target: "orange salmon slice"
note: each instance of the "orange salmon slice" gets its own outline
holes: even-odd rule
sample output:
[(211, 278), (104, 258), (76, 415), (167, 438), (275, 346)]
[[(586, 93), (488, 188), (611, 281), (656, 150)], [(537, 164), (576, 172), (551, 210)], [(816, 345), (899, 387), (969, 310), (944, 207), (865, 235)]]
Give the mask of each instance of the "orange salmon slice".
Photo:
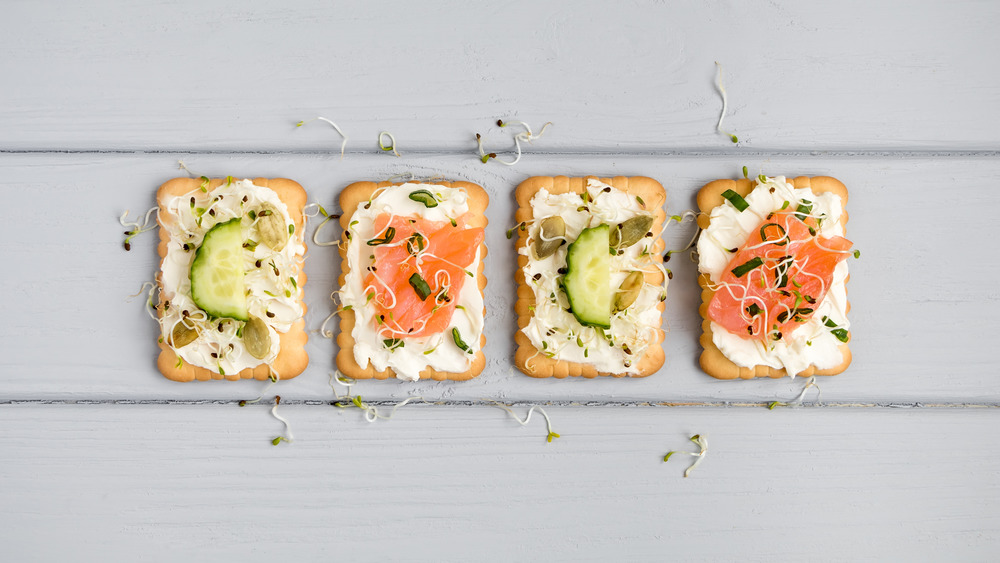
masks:
[(849, 256), (853, 242), (838, 236), (827, 238), (812, 234), (817, 227), (817, 219), (791, 210), (771, 213), (753, 232), (745, 244), (732, 258), (708, 307), (707, 316), (728, 331), (743, 338), (780, 340), (812, 317), (817, 306), (825, 297), (831, 285), (835, 266)]
[[(380, 214), (374, 222), (375, 238), (367, 241), (374, 256), (373, 266), (365, 280), (365, 294), (370, 296), (369, 305), (374, 307), (379, 334), (389, 338), (419, 337), (443, 332), (447, 329), (455, 309), (456, 301), (466, 280), (480, 244), (484, 239), (484, 228), (466, 228), (464, 217), (456, 220), (456, 225), (446, 222), (434, 222), (415, 217)], [(426, 292), (423, 298), (418, 292), (418, 286)]]

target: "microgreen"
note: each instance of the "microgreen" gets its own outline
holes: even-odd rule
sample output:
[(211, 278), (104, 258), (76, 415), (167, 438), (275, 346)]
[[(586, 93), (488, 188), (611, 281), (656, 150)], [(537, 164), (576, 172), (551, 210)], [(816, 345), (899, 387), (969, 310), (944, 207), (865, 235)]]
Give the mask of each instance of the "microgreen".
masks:
[(738, 139), (737, 136), (727, 132), (722, 129), (723, 121), (727, 111), (728, 103), (726, 90), (723, 85), (722, 76), (723, 71), (722, 66), (719, 62), (716, 61), (717, 69), (717, 75), (716, 84), (721, 95), (723, 104), (722, 107), (719, 120), (717, 124), (717, 131), (729, 136), (733, 144), (738, 143)]
[(546, 421), (547, 432), (546, 441), (550, 444), (553, 439), (562, 437), (553, 431), (551, 421), (548, 414), (541, 407), (534, 405), (530, 407), (524, 419), (519, 418), (509, 406), (496, 401), (490, 401), (498, 408), (504, 410), (522, 426), (528, 425), (533, 413), (537, 410)]
[[(394, 137), (389, 131), (384, 131), (379, 133), (378, 139), (378, 143), (381, 150), (387, 152), (392, 152), (396, 157), (400, 157), (400, 155), (396, 148), (396, 141)], [(389, 139), (389, 144), (387, 145), (382, 141), (385, 136)]]
[(129, 213), (128, 209), (119, 217), (119, 221), (122, 226), (129, 229), (123, 233), (126, 235), (123, 246), (126, 251), (129, 251), (131, 247), (131, 240), (136, 236), (142, 233), (150, 231), (156, 227), (156, 222), (150, 223), (151, 217), (155, 212), (158, 216), (158, 207), (153, 207), (147, 211), (141, 223), (137, 220), (128, 222), (127, 217)]
[(817, 389), (817, 401), (821, 393), (819, 386), (815, 382), (815, 376), (811, 376), (805, 380), (805, 384), (798, 396), (792, 400), (787, 402), (777, 400), (769, 402), (767, 406), (768, 410), (773, 410), (777, 407), (794, 406), (800, 406), (809, 388), (814, 387)]
[(538, 134), (534, 134), (532, 130), (528, 124), (522, 121), (513, 121), (509, 123), (498, 120), (498, 125), (503, 128), (510, 124), (517, 124), (523, 127), (525, 130), (514, 135), (516, 155), (514, 159), (510, 161), (505, 161), (498, 159), (496, 153), (486, 153), (483, 147), (483, 143), (482, 136), (477, 133), (476, 136), (480, 158), (484, 164), (493, 159), (502, 164), (509, 166), (515, 165), (520, 160), (522, 153), (521, 142), (531, 142), (543, 135), (548, 126), (553, 124), (547, 121), (542, 127)]
[(327, 123), (333, 127), (343, 139), (341, 146), (341, 159), (344, 158), (346, 143), (347, 145), (348, 138), (336, 123), (324, 117), (317, 117), (310, 120), (300, 121), (296, 125), (296, 127), (301, 127), (310, 122), (318, 120)]
[(682, 454), (691, 456), (697, 458), (684, 472), (683, 476), (687, 478), (691, 473), (702, 461), (707, 454), (708, 448), (707, 437), (700, 434), (696, 434), (688, 439), (699, 447), (699, 452), (695, 453), (681, 450), (677, 451), (671, 450), (664, 455), (663, 461), (666, 462), (675, 454)]

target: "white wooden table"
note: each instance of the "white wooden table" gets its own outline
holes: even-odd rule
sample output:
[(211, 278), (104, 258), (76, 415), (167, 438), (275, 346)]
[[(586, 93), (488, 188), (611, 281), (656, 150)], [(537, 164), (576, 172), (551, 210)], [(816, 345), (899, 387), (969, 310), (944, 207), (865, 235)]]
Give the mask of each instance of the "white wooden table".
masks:
[[(1000, 34), (1000, 4), (993, 2), (842, 2), (544, 3), (384, 2), (334, 6), (327, 2), (103, 2), (6, 2), (0, 18), (0, 264), (0, 507), (3, 560), (611, 560), (991, 560), (1000, 555), (1000, 374), (996, 359), (1000, 321), (996, 240), (1000, 205)], [(155, 371), (156, 328), (133, 295), (156, 271), (155, 234), (139, 236), (126, 254), (116, 216), (150, 208), (157, 185), (179, 174), (178, 159), (199, 176), (293, 177), (330, 211), (347, 183), (404, 173), (472, 180), (490, 191), (487, 370), (467, 383), (361, 382), (354, 391), (383, 410), (414, 394), (427, 399), (400, 409), (393, 419), (367, 423), (360, 410), (331, 407), (334, 343), (318, 334), (340, 268), (335, 250), (312, 247), (306, 264), (310, 366), (302, 376), (267, 390), (261, 405), (237, 406), (265, 391), (259, 382), (172, 384)], [(665, 368), (647, 379), (533, 380), (513, 370), (513, 249), (503, 232), (513, 224), (513, 187), (530, 175), (648, 175), (666, 185), (670, 214), (693, 208), (695, 191), (710, 179), (740, 176), (744, 164), (753, 174), (834, 175), (851, 189), (849, 235), (863, 255), (851, 265), (853, 366), (841, 376), (821, 379), (802, 407), (768, 410), (764, 404), (797, 396), (803, 380), (719, 382), (699, 372), (696, 269), (682, 257), (672, 261)], [(513, 167), (478, 161), (475, 133), (506, 160), (512, 157), (511, 132), (494, 125), (497, 118), (554, 124)], [(540, 417), (523, 428), (489, 401), (545, 406), (560, 437), (549, 444)], [(691, 434), (709, 436), (709, 453), (688, 479), (681, 477), (691, 458), (661, 459), (668, 450), (693, 449)], [(715, 129), (723, 100), (715, 87), (716, 60), (722, 63), (730, 108), (723, 127), (740, 138), (736, 146)], [(320, 122), (296, 129), (295, 122), (321, 115), (336, 121), (350, 137), (342, 159), (336, 132)], [(271, 446), (285, 428), (268, 411), (275, 393), (296, 440)], [(401, 157), (378, 150), (380, 131), (393, 132)], [(691, 225), (666, 232), (668, 247), (682, 246)]]

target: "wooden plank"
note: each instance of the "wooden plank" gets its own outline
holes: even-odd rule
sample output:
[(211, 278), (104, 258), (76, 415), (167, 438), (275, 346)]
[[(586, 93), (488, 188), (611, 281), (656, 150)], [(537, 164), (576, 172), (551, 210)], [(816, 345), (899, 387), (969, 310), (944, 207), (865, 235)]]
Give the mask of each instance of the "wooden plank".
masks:
[[(539, 381), (523, 377), (512, 368), (514, 246), (503, 235), (513, 223), (512, 187), (530, 175), (650, 175), (666, 184), (670, 214), (692, 208), (694, 191), (710, 179), (739, 176), (742, 165), (756, 172), (839, 176), (851, 189), (849, 234), (863, 254), (852, 266), (851, 282), (854, 364), (846, 374), (821, 380), (822, 401), (877, 403), (997, 403), (1000, 399), (992, 341), (1000, 328), (996, 265), (982, 255), (1000, 207), (1000, 192), (993, 188), (1000, 169), (997, 158), (836, 158), (804, 155), (758, 158), (530, 155), (514, 168), (481, 163), (474, 155), (405, 154), (401, 157), (310, 155), (150, 155), (88, 154), (0, 155), (5, 212), (0, 228), (7, 274), (0, 277), (5, 321), (1, 323), (3, 399), (88, 400), (232, 400), (256, 397), (261, 387), (253, 383), (172, 384), (154, 370), (156, 326), (142, 311), (141, 298), (129, 303), (125, 299), (153, 276), (157, 264), (152, 233), (136, 239), (130, 253), (124, 252), (116, 216), (127, 208), (145, 211), (159, 183), (179, 173), (176, 162), (180, 156), (197, 175), (288, 176), (304, 184), (312, 199), (334, 211), (337, 192), (353, 180), (385, 178), (407, 170), (426, 177), (438, 174), (479, 183), (491, 193), (487, 300), (490, 331), (486, 350), (490, 359), (483, 377), (463, 384), (364, 382), (356, 389), (365, 397), (390, 400), (418, 394), (432, 400), (615, 401), (769, 401), (797, 396), (801, 381), (716, 382), (697, 368), (699, 323), (694, 266), (681, 255), (667, 264), (675, 271), (667, 304), (667, 363), (661, 372), (643, 380)], [(340, 262), (332, 248), (311, 248), (307, 262), (307, 328), (315, 331), (330, 312)], [(304, 375), (279, 387), (290, 400), (328, 400), (334, 397), (327, 380), (332, 371), (333, 343), (313, 334), (308, 347), (312, 363)], [(692, 233), (690, 224), (667, 231), (667, 248), (682, 248)]]
[(379, 131), (393, 131), (404, 150), (475, 151), (474, 133), (485, 133), (490, 147), (507, 150), (514, 145), (509, 134), (492, 125), (497, 118), (556, 123), (537, 150), (627, 152), (686, 149), (727, 150), (731, 142), (715, 129), (723, 101), (715, 87), (716, 61), (723, 62), (730, 110), (724, 128), (740, 136), (742, 149), (837, 149), (998, 150), (1000, 142), (1000, 75), (992, 71), (1000, 39), (993, 29), (1000, 18), (1000, 4), (986, 0), (913, 5), (905, 1), (686, 3), (634, 3), (610, 8), (598, 1), (575, 2), (573, 8), (521, 0), (492, 5), (451, 0), (428, 5), (400, 1), (334, 6), (320, 0), (293, 3), (179, 1), (154, 4), (109, 0), (87, 4), (17, 2), (7, 6), (0, 27), (0, 74), (6, 79), (0, 97), (0, 150), (323, 150), (336, 145), (323, 125), (296, 130), (294, 123), (322, 114), (340, 123), (351, 137), (350, 150), (373, 154)]
[[(777, 411), (709, 408), (632, 409), (555, 408), (548, 411), (561, 438), (547, 444), (541, 418), (522, 428), (499, 409), (405, 408), (390, 421), (366, 424), (357, 410), (344, 411), (327, 406), (283, 408), (280, 412), (291, 421), (296, 442), (272, 447), (268, 440), (283, 430), (264, 407), (15, 407), (0, 407), (2, 462), (0, 466), (0, 526), (7, 556), (17, 560), (101, 557), (105, 560), (169, 559), (312, 560), (328, 555), (349, 560), (469, 558), (480, 560), (733, 560), (988, 560), (1000, 545), (1000, 449), (996, 410), (805, 409)], [(697, 432), (709, 437), (709, 450), (703, 462), (687, 479), (681, 477), (691, 458), (661, 459), (668, 450), (692, 450), (688, 437)]]

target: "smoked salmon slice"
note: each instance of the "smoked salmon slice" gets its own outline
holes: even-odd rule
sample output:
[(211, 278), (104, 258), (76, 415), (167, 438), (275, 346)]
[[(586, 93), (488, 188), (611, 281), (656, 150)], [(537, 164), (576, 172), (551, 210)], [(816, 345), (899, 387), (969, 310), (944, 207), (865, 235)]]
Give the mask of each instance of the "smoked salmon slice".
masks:
[(369, 306), (374, 307), (380, 335), (390, 338), (418, 337), (444, 332), (449, 325), (455, 309), (456, 300), (466, 280), (471, 278), (469, 269), (484, 238), (484, 228), (467, 228), (462, 217), (453, 223), (427, 221), (422, 218), (380, 214), (374, 222), (375, 238), (367, 241), (375, 260), (365, 280), (365, 290)]
[(808, 215), (808, 210), (788, 210), (769, 214), (751, 234), (744, 246), (735, 253), (720, 281), (708, 308), (707, 316), (728, 331), (745, 339), (760, 339), (779, 340), (811, 318), (818, 304), (822, 302), (831, 285), (835, 266), (849, 256), (852, 242), (840, 236), (824, 237), (817, 235), (818, 219)]

